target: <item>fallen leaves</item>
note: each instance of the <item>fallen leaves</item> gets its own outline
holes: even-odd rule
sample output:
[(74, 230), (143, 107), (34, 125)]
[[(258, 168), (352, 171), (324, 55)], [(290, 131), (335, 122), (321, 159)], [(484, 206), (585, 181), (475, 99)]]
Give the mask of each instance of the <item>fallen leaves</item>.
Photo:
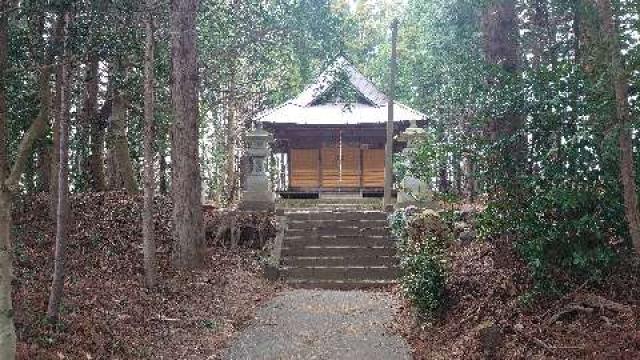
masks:
[[(527, 302), (526, 297), (533, 284), (526, 266), (519, 258), (507, 241), (500, 240), (492, 243), (474, 242), (468, 244), (456, 243), (447, 251), (451, 271), (447, 282), (448, 308), (443, 317), (429, 324), (418, 321), (408, 303), (399, 312), (397, 331), (406, 336), (414, 349), (414, 357), (420, 359), (482, 359), (490, 354), (496, 358), (507, 359), (522, 359), (537, 358), (640, 359), (637, 325), (640, 321), (640, 301), (638, 295), (640, 279), (640, 266), (637, 261), (625, 261), (597, 286), (584, 284), (576, 287), (576, 291), (559, 300), (539, 298), (534, 302)], [(489, 337), (478, 330), (482, 324), (492, 324)]]
[[(209, 238), (206, 267), (192, 272), (177, 272), (170, 265), (171, 243), (171, 202), (163, 197), (156, 197), (155, 229), (161, 284), (151, 291), (143, 287), (141, 216), (143, 197), (112, 192), (75, 195), (72, 199), (72, 216), (67, 273), (60, 325), (54, 327), (43, 321), (51, 275), (55, 225), (47, 217), (47, 196), (40, 195), (21, 198), (14, 212), (16, 253), (15, 270), (17, 279), (14, 291), (15, 322), (19, 340), (18, 359), (149, 359), (153, 358), (178, 359), (216, 358), (224, 345), (253, 315), (255, 309), (274, 295), (277, 289), (262, 278), (258, 261), (259, 250), (213, 248), (214, 239)], [(236, 220), (241, 227), (248, 228), (254, 225), (243, 225), (245, 221), (258, 218), (265, 224), (269, 219), (255, 215)], [(206, 209), (217, 214), (211, 218), (224, 221), (224, 211)]]

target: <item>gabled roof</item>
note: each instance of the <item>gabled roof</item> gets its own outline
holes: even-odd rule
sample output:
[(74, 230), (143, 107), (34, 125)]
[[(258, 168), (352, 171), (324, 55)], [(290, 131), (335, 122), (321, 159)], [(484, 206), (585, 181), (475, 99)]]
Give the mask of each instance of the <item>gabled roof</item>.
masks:
[(347, 75), (350, 85), (364, 97), (371, 104), (377, 106), (383, 106), (387, 104), (388, 100), (387, 96), (383, 93), (369, 80), (361, 73), (345, 58), (341, 56), (336, 59), (334, 63), (318, 76), (315, 82), (309, 86), (290, 103), (305, 107), (313, 104), (339, 81), (339, 75), (341, 71)]
[[(284, 123), (314, 125), (342, 125), (353, 124), (382, 123), (387, 121), (388, 107), (389, 98), (360, 72), (345, 58), (341, 56), (336, 59), (333, 64), (317, 77), (316, 81), (307, 87), (298, 96), (276, 108), (267, 110), (257, 115), (256, 120), (266, 123)], [(355, 90), (363, 101), (352, 103), (322, 101), (322, 97), (336, 85), (343, 78), (340, 74), (345, 74), (350, 86)], [(401, 121), (422, 120), (427, 119), (425, 115), (402, 104), (395, 102), (394, 107), (394, 121)]]

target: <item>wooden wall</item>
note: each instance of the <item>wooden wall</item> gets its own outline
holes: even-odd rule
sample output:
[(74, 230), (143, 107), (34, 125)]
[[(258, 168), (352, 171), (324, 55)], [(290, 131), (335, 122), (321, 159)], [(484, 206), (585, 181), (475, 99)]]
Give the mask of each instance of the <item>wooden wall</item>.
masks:
[[(290, 191), (342, 191), (381, 190), (384, 186), (384, 162), (385, 124), (373, 124), (358, 126), (349, 125), (343, 126), (311, 126), (292, 124), (283, 124), (267, 129), (273, 133), (276, 139), (274, 151), (286, 154), (288, 169), (288, 182)], [(402, 144), (395, 143), (394, 152), (402, 150)], [(403, 130), (402, 124), (395, 132)], [(342, 143), (342, 155), (338, 145)]]
[(369, 149), (363, 148), (358, 144), (343, 144), (341, 154), (339, 147), (334, 144), (323, 145), (320, 149), (290, 149), (290, 187), (300, 189), (320, 188), (331, 190), (357, 190), (363, 188), (382, 188), (384, 184), (384, 149)]

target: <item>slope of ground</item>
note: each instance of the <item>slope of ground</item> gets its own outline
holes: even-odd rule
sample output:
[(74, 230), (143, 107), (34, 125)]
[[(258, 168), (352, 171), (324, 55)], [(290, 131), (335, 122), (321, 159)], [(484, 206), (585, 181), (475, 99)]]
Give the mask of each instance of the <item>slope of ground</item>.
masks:
[(406, 302), (399, 314), (399, 331), (406, 336), (413, 348), (415, 359), (630, 359), (640, 359), (640, 264), (636, 261), (624, 261), (602, 281), (597, 283), (572, 284), (574, 291), (559, 299), (539, 299), (534, 301), (530, 295), (531, 283), (526, 266), (520, 262), (508, 243), (502, 241), (495, 243), (474, 242), (466, 245), (458, 243), (452, 246), (449, 251), (451, 273), (447, 283), (449, 306), (440, 317), (430, 323), (417, 321), (410, 306)]
[[(14, 212), (15, 266), (14, 306), (19, 359), (190, 359), (217, 358), (230, 337), (249, 319), (260, 304), (274, 296), (278, 288), (261, 278), (257, 251), (244, 249), (234, 250), (210, 246), (207, 251), (206, 264), (201, 270), (185, 273), (176, 272), (170, 266), (170, 224), (171, 204), (164, 198), (157, 198), (156, 229), (161, 285), (150, 291), (142, 288), (141, 197), (132, 197), (117, 193), (99, 193), (74, 196), (72, 203), (71, 233), (68, 248), (67, 277), (60, 325), (53, 327), (44, 321), (52, 270), (55, 224), (47, 219), (47, 198), (42, 196), (20, 199)], [(209, 222), (221, 218), (211, 210), (205, 215)]]

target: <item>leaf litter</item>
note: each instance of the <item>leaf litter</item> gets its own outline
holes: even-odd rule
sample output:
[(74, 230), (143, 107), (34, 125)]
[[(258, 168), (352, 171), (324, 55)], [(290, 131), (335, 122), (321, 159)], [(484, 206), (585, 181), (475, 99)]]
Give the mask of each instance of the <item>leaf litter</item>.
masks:
[[(270, 235), (272, 221), (268, 215), (229, 212), (209, 207), (205, 209), (205, 226), (207, 235), (206, 265), (196, 271), (178, 272), (170, 265), (171, 247), (171, 201), (165, 197), (156, 196), (154, 217), (160, 285), (150, 290), (143, 287), (143, 263), (141, 223), (142, 195), (133, 196), (118, 192), (75, 194), (71, 201), (72, 211), (61, 322), (56, 327), (47, 323), (45, 316), (52, 270), (55, 238), (55, 223), (48, 218), (48, 197), (42, 194), (24, 196), (17, 199), (14, 209), (14, 275), (13, 298), (18, 345), (18, 359), (216, 359), (232, 337), (252, 318), (257, 308), (270, 299), (278, 292), (280, 286), (262, 279), (259, 259), (262, 245)], [(212, 230), (228, 221), (241, 228), (240, 239), (249, 239), (248, 247), (222, 247), (228, 243), (223, 234), (212, 235)], [(260, 234), (249, 236), (250, 229), (260, 229)]]

